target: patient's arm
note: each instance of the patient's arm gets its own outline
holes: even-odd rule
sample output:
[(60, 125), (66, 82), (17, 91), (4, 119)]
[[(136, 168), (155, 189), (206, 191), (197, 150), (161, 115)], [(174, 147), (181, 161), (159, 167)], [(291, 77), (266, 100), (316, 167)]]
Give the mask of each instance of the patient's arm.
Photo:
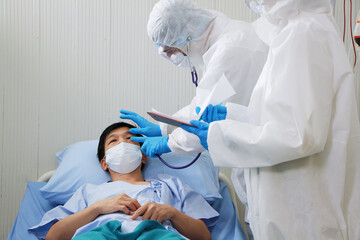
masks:
[(175, 208), (169, 205), (165, 204), (161, 204), (150, 202), (148, 202), (135, 211), (131, 219), (135, 219), (140, 216), (142, 216), (142, 220), (155, 220), (161, 223), (165, 220), (170, 220), (174, 228), (175, 228), (184, 236), (190, 239), (211, 239), (211, 235), (205, 223), (201, 220), (195, 219), (179, 211)]
[(135, 211), (140, 207), (140, 205), (137, 200), (130, 197), (125, 194), (120, 194), (115, 196), (101, 200), (80, 211), (65, 218), (59, 221), (52, 226), (49, 231), (46, 237), (46, 240), (60, 239), (62, 240), (71, 239), (77, 229), (91, 222), (98, 216), (102, 214), (107, 214), (116, 212), (121, 211), (127, 214), (130, 214), (130, 210)]

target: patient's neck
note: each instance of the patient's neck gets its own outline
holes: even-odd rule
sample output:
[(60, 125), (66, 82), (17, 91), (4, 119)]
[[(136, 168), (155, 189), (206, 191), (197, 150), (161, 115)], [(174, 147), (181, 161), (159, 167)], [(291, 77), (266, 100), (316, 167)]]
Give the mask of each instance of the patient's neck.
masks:
[(148, 182), (146, 182), (143, 177), (141, 169), (141, 167), (139, 167), (132, 172), (125, 174), (118, 173), (111, 170), (110, 171), (110, 175), (113, 182), (116, 181), (121, 181), (129, 183), (136, 185), (146, 185), (150, 183)]

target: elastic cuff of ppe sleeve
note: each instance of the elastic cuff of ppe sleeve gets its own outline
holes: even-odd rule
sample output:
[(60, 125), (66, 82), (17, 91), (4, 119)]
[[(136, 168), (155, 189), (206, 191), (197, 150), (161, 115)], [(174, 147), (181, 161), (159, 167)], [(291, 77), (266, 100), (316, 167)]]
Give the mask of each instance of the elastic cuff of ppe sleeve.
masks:
[(160, 121), (159, 126), (161, 134), (161, 136), (168, 136), (167, 129), (167, 124), (161, 123)]

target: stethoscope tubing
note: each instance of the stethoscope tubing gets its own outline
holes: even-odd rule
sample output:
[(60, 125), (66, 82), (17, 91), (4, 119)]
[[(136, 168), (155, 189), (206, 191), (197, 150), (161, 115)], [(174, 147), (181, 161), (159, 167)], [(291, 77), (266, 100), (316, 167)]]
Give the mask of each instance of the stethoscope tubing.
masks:
[(163, 164), (170, 168), (175, 169), (184, 169), (191, 166), (192, 165), (198, 160), (201, 154), (200, 152), (190, 163), (183, 166), (175, 166), (171, 165), (161, 158), (161, 156), (157, 154), (156, 155), (160, 160)]

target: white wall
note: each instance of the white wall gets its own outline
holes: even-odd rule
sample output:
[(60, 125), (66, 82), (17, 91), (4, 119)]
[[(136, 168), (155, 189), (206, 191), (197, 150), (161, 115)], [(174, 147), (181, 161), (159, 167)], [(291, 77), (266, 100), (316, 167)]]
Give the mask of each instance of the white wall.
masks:
[[(130, 109), (146, 117), (146, 111), (153, 107), (168, 114), (174, 112), (189, 102), (195, 90), (192, 85), (189, 70), (177, 68), (157, 55), (155, 49), (146, 32), (147, 18), (156, 0), (0, 0), (0, 167), (0, 239), (6, 238), (16, 216), (21, 199), (25, 191), (27, 181), (34, 181), (45, 172), (56, 168), (55, 153), (68, 145), (81, 140), (98, 139), (101, 132), (106, 126), (118, 120), (119, 109)], [(246, 8), (242, 0), (197, 0), (200, 6), (221, 11), (233, 18), (252, 22), (257, 17)], [(340, 23), (340, 12), (337, 12), (337, 18)], [(355, 9), (360, 9), (358, 0)]]

